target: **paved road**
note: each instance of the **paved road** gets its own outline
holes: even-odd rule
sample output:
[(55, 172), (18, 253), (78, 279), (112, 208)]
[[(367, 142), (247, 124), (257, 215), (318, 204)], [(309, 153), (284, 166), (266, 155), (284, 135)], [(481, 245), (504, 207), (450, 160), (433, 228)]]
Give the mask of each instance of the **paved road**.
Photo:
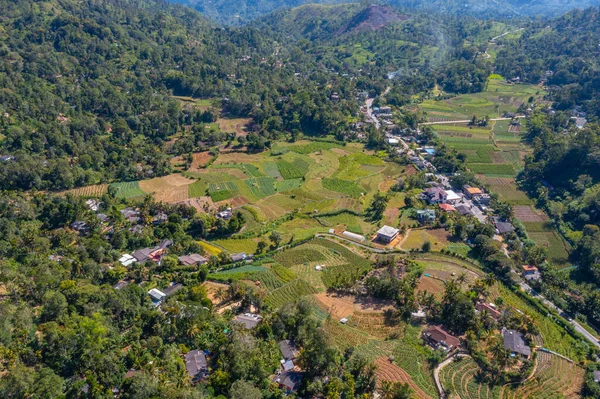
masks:
[[(425, 122), (419, 124), (421, 125), (432, 125), (447, 124), (464, 123), (468, 123), (472, 121), (470, 120), (455, 120), (451, 121), (445, 121), (429, 122)], [(502, 121), (511, 120), (514, 118), (507, 118), (504, 117), (500, 118), (492, 118), (488, 120), (490, 121)], [(520, 119), (525, 118), (525, 116), (521, 115), (520, 116), (516, 116), (515, 118)]]

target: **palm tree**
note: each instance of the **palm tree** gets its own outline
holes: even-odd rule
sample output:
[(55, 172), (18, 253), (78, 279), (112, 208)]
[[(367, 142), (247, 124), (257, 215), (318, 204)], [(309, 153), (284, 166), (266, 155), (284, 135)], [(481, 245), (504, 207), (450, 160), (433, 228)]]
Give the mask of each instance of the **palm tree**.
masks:
[(463, 272), (457, 277), (456, 281), (461, 285), (467, 282), (467, 277), (466, 273)]
[(392, 399), (393, 397), (393, 384), (389, 381), (382, 381), (380, 389), (381, 399)]
[(201, 329), (199, 325), (195, 323), (188, 328), (187, 333), (188, 337), (192, 338), (201, 332)]
[(483, 282), (488, 288), (489, 288), (494, 285), (494, 284), (496, 281), (496, 277), (492, 274), (488, 274), (484, 277)]

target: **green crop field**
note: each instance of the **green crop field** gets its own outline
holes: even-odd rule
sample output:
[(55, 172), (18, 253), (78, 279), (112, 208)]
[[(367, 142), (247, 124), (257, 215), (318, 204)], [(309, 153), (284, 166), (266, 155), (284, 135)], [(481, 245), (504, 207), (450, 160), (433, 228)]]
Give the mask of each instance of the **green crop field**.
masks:
[(286, 304), (295, 302), (304, 296), (313, 294), (316, 292), (305, 280), (297, 279), (273, 291), (266, 296), (265, 303), (275, 309), (282, 307)]
[(300, 188), (303, 182), (304, 181), (300, 178), (296, 178), (298, 179), (294, 179), (282, 180), (276, 181), (275, 186), (278, 192), (285, 192)]
[(279, 171), (281, 175), (284, 179), (296, 179), (304, 177), (308, 171), (310, 165), (302, 159), (297, 158), (292, 161), (294, 162), (289, 162), (285, 160), (281, 160), (277, 162), (277, 166)]
[(249, 188), (251, 192), (255, 197), (259, 199), (267, 197), (273, 195), (277, 193), (275, 186), (275, 180), (270, 177), (258, 177), (245, 180), (244, 181)]
[(114, 183), (109, 186), (116, 188), (116, 195), (120, 197), (128, 198), (141, 197), (147, 194), (139, 188), (139, 182), (135, 181), (134, 182), (130, 182)]
[(229, 190), (221, 190), (219, 191), (209, 192), (209, 194), (211, 198), (214, 202), (217, 202), (226, 200), (230, 199), (235, 196), (236, 193)]
[(284, 282), (282, 282), (274, 272), (270, 270), (266, 270), (258, 273), (252, 276), (253, 280), (260, 281), (262, 287), (269, 291), (273, 291), (283, 286), (284, 286)]
[(455, 395), (459, 398), (463, 399), (494, 399), (499, 398), (501, 386), (492, 386), (484, 382), (480, 382), (478, 375), (480, 368), (471, 358), (457, 358), (458, 360), (452, 362), (443, 368), (440, 374), (440, 380), (444, 388)]
[(474, 173), (489, 176), (514, 177), (516, 173), (514, 167), (510, 164), (502, 164), (480, 163), (473, 163), (468, 165), (469, 169)]
[(251, 177), (261, 177), (265, 175), (254, 165), (250, 164), (219, 164), (217, 165), (211, 165), (210, 169), (211, 168), (224, 169), (230, 168), (234, 169), (238, 169), (242, 171), (247, 175)]
[(275, 258), (278, 262), (284, 266), (289, 267), (300, 264), (316, 262), (319, 262), (327, 260), (326, 256), (321, 252), (316, 249), (305, 246), (301, 246), (296, 248), (278, 253)]
[(550, 231), (538, 232), (528, 232), (529, 237), (537, 244), (547, 249), (548, 253), (548, 259), (551, 264), (560, 268), (568, 267), (570, 266), (569, 259), (569, 254), (570, 250), (568, 245), (559, 235), (555, 230)]
[(237, 280), (248, 279), (256, 275), (261, 272), (269, 270), (263, 266), (248, 265), (237, 268), (231, 269), (224, 271), (209, 274), (208, 279), (216, 281), (222, 281)]
[(333, 179), (325, 178), (322, 182), (323, 187), (329, 190), (349, 195), (350, 197), (357, 198), (363, 193), (363, 190), (355, 183), (351, 181), (334, 178)]
[(206, 183), (202, 181), (196, 181), (188, 186), (188, 194), (190, 198), (196, 198), (201, 197), (206, 195), (206, 192), (208, 187)]

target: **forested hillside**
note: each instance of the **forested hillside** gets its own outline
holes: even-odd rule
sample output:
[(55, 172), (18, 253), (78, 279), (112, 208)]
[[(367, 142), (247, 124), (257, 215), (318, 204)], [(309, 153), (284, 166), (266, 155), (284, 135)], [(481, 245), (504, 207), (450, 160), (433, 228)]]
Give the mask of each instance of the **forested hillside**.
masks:
[(508, 78), (519, 78), (525, 82), (538, 83), (543, 80), (551, 86), (553, 99), (557, 109), (566, 110), (576, 105), (582, 105), (587, 113), (600, 116), (600, 108), (597, 96), (600, 91), (600, 12), (596, 7), (568, 13), (552, 21), (535, 23), (528, 27), (518, 41), (510, 43), (498, 54), (497, 71)]
[[(555, 16), (575, 8), (583, 8), (599, 4), (597, 0), (490, 0), (470, 0), (457, 2), (442, 0), (389, 0), (387, 1), (362, 1), (361, 4), (378, 3), (387, 4), (400, 8), (434, 12), (443, 14), (468, 15), (487, 18), (506, 18), (544, 16)], [(194, 8), (210, 19), (228, 25), (241, 25), (282, 8), (291, 8), (310, 3), (328, 4), (345, 3), (359, 3), (355, 0), (265, 0), (172, 0), (173, 2), (182, 4)]]

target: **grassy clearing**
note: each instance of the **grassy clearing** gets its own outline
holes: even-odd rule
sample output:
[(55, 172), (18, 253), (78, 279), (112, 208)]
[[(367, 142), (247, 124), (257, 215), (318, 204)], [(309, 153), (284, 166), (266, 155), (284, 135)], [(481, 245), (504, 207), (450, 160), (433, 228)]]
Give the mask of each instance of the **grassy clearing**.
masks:
[(252, 239), (223, 239), (221, 240), (215, 240), (214, 243), (219, 246), (233, 253), (247, 253), (251, 254), (255, 252), (257, 248), (258, 243)]

